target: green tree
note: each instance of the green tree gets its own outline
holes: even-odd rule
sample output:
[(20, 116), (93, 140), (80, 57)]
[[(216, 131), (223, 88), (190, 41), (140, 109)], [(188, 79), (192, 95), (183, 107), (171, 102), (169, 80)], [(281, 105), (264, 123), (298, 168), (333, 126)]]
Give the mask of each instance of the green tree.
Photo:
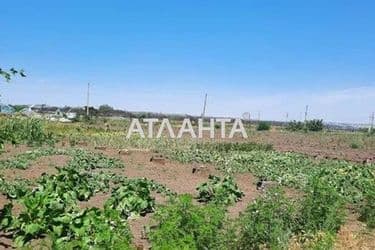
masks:
[(100, 105), (98, 109), (100, 113), (105, 114), (106, 114), (114, 110), (114, 108), (106, 104), (102, 104), (104, 105)]
[(4, 70), (1, 67), (0, 69), (0, 76), (1, 76), (6, 80), (4, 81), (9, 82), (13, 76), (14, 76), (18, 75), (22, 77), (26, 77), (26, 76), (23, 69), (19, 70), (17, 70), (13, 68), (9, 69), (8, 71)]

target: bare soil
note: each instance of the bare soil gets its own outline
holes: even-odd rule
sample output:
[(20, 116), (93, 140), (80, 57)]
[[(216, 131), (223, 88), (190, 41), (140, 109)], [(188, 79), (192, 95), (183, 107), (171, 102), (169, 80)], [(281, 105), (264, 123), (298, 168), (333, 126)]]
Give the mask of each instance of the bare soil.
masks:
[(336, 249), (343, 250), (370, 249), (375, 249), (375, 230), (369, 231), (364, 223), (358, 221), (358, 214), (350, 214), (346, 222), (340, 229), (337, 235), (337, 239), (334, 248)]
[(65, 165), (69, 161), (69, 157), (64, 155), (54, 155), (50, 156), (44, 156), (40, 158), (31, 164), (31, 166), (24, 170), (20, 169), (5, 169), (1, 171), (1, 172), (6, 180), (13, 180), (19, 178), (23, 178), (31, 180), (37, 179), (39, 177), (43, 174), (53, 174), (57, 173), (56, 167), (61, 167)]
[(375, 139), (368, 139), (362, 148), (351, 148), (350, 143), (355, 140), (348, 137), (344, 137), (344, 135), (323, 135), (319, 133), (314, 134), (308, 133), (294, 133), (279, 131), (267, 131), (265, 132), (257, 132), (250, 134), (248, 140), (259, 143), (272, 144), (275, 150), (283, 152), (296, 152), (301, 153), (321, 159), (325, 158), (328, 159), (337, 159), (363, 163), (375, 163)]

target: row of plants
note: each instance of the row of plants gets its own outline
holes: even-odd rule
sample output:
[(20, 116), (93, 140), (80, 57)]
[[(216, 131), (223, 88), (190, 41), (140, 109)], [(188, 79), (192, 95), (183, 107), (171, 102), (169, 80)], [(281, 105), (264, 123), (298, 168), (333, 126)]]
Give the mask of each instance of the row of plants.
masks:
[(245, 142), (241, 143), (235, 142), (225, 142), (215, 143), (209, 142), (205, 142), (203, 143), (196, 143), (194, 144), (190, 147), (192, 150), (197, 149), (202, 149), (210, 151), (216, 151), (220, 152), (225, 153), (232, 151), (236, 151), (247, 152), (257, 150), (271, 151), (273, 148), (271, 144), (263, 144), (252, 142)]
[(7, 196), (7, 198), (12, 199), (16, 199), (16, 198), (24, 196), (30, 188), (31, 182), (25, 179), (16, 179), (10, 182), (5, 180), (5, 179), (1, 174), (0, 176), (0, 193)]
[(0, 169), (27, 169), (32, 162), (44, 156), (59, 155), (68, 155), (68, 151), (51, 147), (46, 147), (48, 148), (41, 148), (33, 150), (18, 154), (13, 157), (7, 158), (9, 159), (0, 160)]
[[(63, 246), (64, 243), (73, 242), (78, 246), (83, 247), (87, 244), (98, 246), (95, 231), (90, 233), (92, 226), (89, 222), (91, 220), (101, 220), (110, 222), (110, 218), (103, 217), (102, 212), (98, 212), (86, 210), (80, 211), (77, 205), (77, 201), (82, 200), (87, 200), (94, 195), (95, 192), (101, 191), (101, 189), (102, 183), (96, 183), (92, 177), (87, 173), (80, 172), (78, 169), (68, 167), (58, 169), (58, 174), (54, 175), (43, 175), (37, 182), (35, 187), (8, 205), (3, 209), (2, 216), (1, 226), (3, 230), (12, 234), (16, 246), (20, 247), (28, 243), (33, 239), (37, 239), (47, 237), (52, 241), (52, 246)], [(21, 204), (23, 209), (19, 215), (14, 215), (10, 212), (14, 202)], [(112, 224), (107, 224), (107, 234), (111, 233)], [(122, 222), (117, 225), (121, 229)], [(105, 213), (112, 213), (110, 210)], [(102, 233), (99, 230), (98, 234)], [(111, 242), (104, 242), (108, 244)]]
[(227, 155), (237, 152), (243, 153), (257, 151), (272, 151), (272, 145), (268, 144), (262, 144), (250, 142), (242, 143), (238, 143), (224, 142), (218, 143), (206, 142), (204, 143), (184, 143), (160, 146), (158, 150), (163, 152), (171, 158), (180, 162), (187, 163), (193, 162), (206, 163), (215, 163), (219, 162)]
[(357, 203), (363, 200), (364, 195), (370, 188), (370, 183), (375, 181), (375, 165), (366, 165), (351, 163), (344, 161), (327, 160), (321, 161), (315, 161), (299, 154), (291, 153), (267, 152), (261, 151), (255, 152), (255, 151), (244, 154), (237, 153), (232, 154), (218, 162), (221, 167), (227, 171), (233, 172), (242, 171), (249, 171), (255, 175), (266, 179), (267, 180), (275, 181), (283, 185), (289, 186), (301, 189), (305, 187), (310, 176), (318, 175), (322, 178), (326, 180), (329, 185), (333, 187), (346, 199), (350, 202)]
[(225, 214), (225, 207), (215, 203), (209, 203), (203, 206), (194, 204), (190, 195), (182, 195), (173, 200), (167, 205), (160, 208), (156, 213), (154, 217), (157, 226), (150, 229), (149, 238), (153, 249), (287, 249), (294, 238), (304, 247), (320, 249), (331, 249), (334, 242), (334, 236), (345, 220), (344, 206), (345, 202), (336, 190), (327, 185), (318, 177), (313, 177), (307, 185), (304, 198), (293, 200), (286, 197), (280, 188), (269, 189), (265, 194), (249, 204), (246, 210), (236, 219), (229, 219)]
[(101, 153), (93, 152), (78, 148), (64, 149), (59, 149), (52, 147), (45, 147), (28, 151), (18, 154), (15, 156), (4, 160), (0, 160), (0, 169), (27, 169), (31, 163), (40, 158), (45, 156), (60, 155), (66, 155), (72, 157), (68, 165), (75, 167), (83, 168), (87, 170), (89, 169), (102, 168), (123, 168), (124, 166), (123, 162), (120, 159), (108, 157)]
[(165, 152), (169, 157), (184, 163), (194, 162), (214, 164), (227, 173), (246, 172), (250, 172), (256, 176), (263, 179), (277, 182), (283, 185), (301, 189), (305, 187), (308, 181), (309, 177), (318, 173), (323, 178), (327, 179), (329, 184), (337, 189), (339, 193), (351, 202), (357, 203), (363, 200), (364, 195), (369, 188), (370, 183), (375, 181), (375, 164), (369, 164), (366, 165), (337, 160), (326, 160), (318, 161), (297, 153), (287, 152), (280, 152), (269, 150), (259, 150), (257, 149), (245, 151), (233, 150), (226, 151), (220, 150), (216, 150), (211, 146), (204, 148), (202, 145), (197, 148), (191, 147), (182, 147)]
[[(73, 149), (62, 152), (73, 157), (64, 167), (57, 168), (57, 173), (53, 175), (44, 174), (33, 183), (25, 180), (8, 181), (0, 177), (0, 191), (11, 200), (0, 212), (0, 229), (12, 235), (15, 244), (18, 248), (29, 244), (34, 239), (46, 241), (48, 246), (54, 249), (128, 249), (132, 248), (130, 231), (126, 220), (131, 216), (142, 215), (154, 211), (155, 202), (151, 192), (155, 191), (172, 197), (174, 193), (164, 186), (147, 179), (130, 179), (110, 173), (88, 171), (92, 169), (103, 169), (117, 167), (122, 167), (117, 160), (103, 155), (78, 149)], [(111, 192), (111, 196), (105, 203), (103, 209), (91, 208), (79, 209), (78, 201), (87, 201), (98, 192)], [(21, 213), (13, 214), (12, 209), (15, 203), (22, 206)], [(37, 156), (46, 155), (48, 151), (38, 152)], [(62, 153), (58, 151), (49, 150), (48, 154)], [(30, 159), (35, 159), (34, 155)]]
[[(345, 220), (344, 208), (345, 200), (338, 192), (317, 175), (311, 178), (305, 188), (305, 196), (298, 200), (287, 199), (280, 189), (272, 189), (249, 205), (245, 212), (237, 219), (233, 220), (227, 218), (225, 214), (226, 205), (233, 203), (218, 199), (222, 193), (230, 194), (241, 193), (233, 181), (228, 178), (211, 177), (208, 182), (197, 188), (207, 195), (206, 187), (211, 185), (209, 194), (214, 198), (206, 199), (207, 205), (194, 205), (190, 196), (186, 195), (179, 197), (172, 195), (170, 203), (156, 210), (154, 217), (156, 226), (151, 227), (148, 236), (153, 249), (261, 249), (265, 248), (278, 249), (285, 249), (294, 237), (302, 245), (310, 247), (321, 247), (325, 249), (332, 247), (335, 234)], [(96, 189), (96, 184), (87, 173), (80, 173), (74, 169), (69, 168), (61, 170), (56, 176), (43, 176), (38, 182), (39, 186), (17, 200), (26, 208), (18, 217), (11, 214), (12, 204), (6, 205), (1, 214), (1, 228), (13, 234), (17, 246), (21, 246), (36, 238), (47, 237), (52, 247), (57, 249), (76, 248), (88, 249), (93, 247), (109, 249), (116, 248), (127, 249), (131, 248), (131, 236), (126, 220), (130, 215), (143, 214), (154, 211), (155, 203), (150, 194), (150, 189), (166, 191), (165, 187), (160, 189), (154, 182), (143, 179), (136, 180), (105, 174), (100, 179), (109, 180), (114, 178), (114, 184), (118, 186), (113, 189), (111, 197), (105, 204), (103, 210), (94, 208), (79, 210), (76, 205), (77, 200), (87, 200), (92, 196), (92, 192), (98, 192), (105, 189)], [(373, 213), (371, 207), (364, 206), (368, 213)]]
[(297, 121), (294, 120), (289, 122), (286, 127), (287, 130), (292, 131), (303, 131), (301, 130), (308, 131), (322, 131), (324, 127), (324, 124), (322, 119), (315, 119), (311, 120), (306, 120), (305, 122)]
[(56, 139), (53, 134), (45, 130), (43, 121), (37, 119), (33, 119), (18, 117), (11, 118), (0, 118), (0, 146), (2, 149), (5, 143), (10, 143), (15, 145), (20, 144), (27, 144), (33, 146), (39, 146), (45, 144), (51, 145), (55, 143)]

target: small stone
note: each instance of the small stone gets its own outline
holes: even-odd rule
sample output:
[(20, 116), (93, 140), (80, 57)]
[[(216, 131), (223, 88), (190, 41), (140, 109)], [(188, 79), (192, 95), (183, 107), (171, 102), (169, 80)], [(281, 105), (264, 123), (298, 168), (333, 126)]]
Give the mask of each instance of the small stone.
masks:
[(208, 168), (206, 166), (202, 165), (195, 165), (194, 167), (193, 165), (192, 172), (193, 174), (198, 173), (202, 173), (208, 171)]
[(160, 163), (160, 164), (164, 165), (165, 163), (165, 158), (163, 156), (159, 155), (155, 155), (151, 157), (150, 162)]
[(118, 154), (121, 155), (130, 155), (130, 151), (125, 149), (126, 150), (121, 149), (123, 150), (119, 150)]
[(78, 142), (77, 145), (82, 146), (88, 146), (87, 142)]

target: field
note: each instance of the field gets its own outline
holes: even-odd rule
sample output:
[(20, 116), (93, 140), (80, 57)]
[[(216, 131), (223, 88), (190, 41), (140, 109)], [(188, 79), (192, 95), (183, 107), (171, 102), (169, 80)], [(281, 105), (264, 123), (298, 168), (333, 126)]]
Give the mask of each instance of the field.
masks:
[(246, 126), (249, 139), (235, 138), (230, 140), (190, 139), (177, 140), (165, 138), (159, 139), (125, 138), (128, 121), (97, 120), (68, 124), (63, 124), (20, 118), (0, 118), (0, 144), (4, 145), (0, 158), (0, 248), (63, 249), (280, 249), (375, 249), (375, 136), (360, 132), (325, 131), (317, 132), (292, 132), (280, 127), (273, 127), (268, 131), (257, 131), (254, 125)]

